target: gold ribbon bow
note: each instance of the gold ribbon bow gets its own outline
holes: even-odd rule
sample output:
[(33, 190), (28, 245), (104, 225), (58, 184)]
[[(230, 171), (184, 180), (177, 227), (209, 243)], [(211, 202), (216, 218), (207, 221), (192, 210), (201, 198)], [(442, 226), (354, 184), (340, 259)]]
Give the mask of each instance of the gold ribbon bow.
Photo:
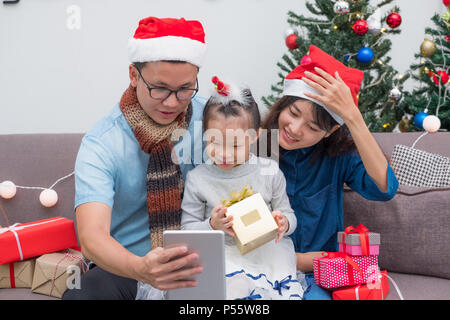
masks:
[(239, 193), (233, 190), (230, 192), (231, 198), (223, 199), (221, 200), (221, 204), (226, 207), (230, 207), (230, 206), (251, 196), (253, 193), (252, 187), (248, 185), (244, 185), (243, 189), (239, 192)]

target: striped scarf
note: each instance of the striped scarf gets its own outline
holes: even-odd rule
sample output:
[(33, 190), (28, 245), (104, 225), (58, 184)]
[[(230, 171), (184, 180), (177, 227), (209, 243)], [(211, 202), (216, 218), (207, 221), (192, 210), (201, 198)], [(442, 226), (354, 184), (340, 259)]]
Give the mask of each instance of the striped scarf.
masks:
[(182, 113), (171, 123), (167, 125), (161, 125), (152, 120), (141, 107), (138, 101), (135, 89), (130, 85), (128, 89), (124, 92), (120, 101), (120, 108), (131, 128), (140, 146), (143, 151), (150, 154), (146, 177), (147, 197), (147, 206), (149, 217), (149, 225), (152, 249), (163, 245), (162, 240), (162, 235), (164, 230), (173, 230), (180, 229), (181, 213), (181, 202), (184, 185), (182, 175), (178, 164), (173, 161), (171, 157), (174, 143), (170, 138), (175, 129), (187, 129), (192, 115), (192, 106), (190, 103), (186, 112)]

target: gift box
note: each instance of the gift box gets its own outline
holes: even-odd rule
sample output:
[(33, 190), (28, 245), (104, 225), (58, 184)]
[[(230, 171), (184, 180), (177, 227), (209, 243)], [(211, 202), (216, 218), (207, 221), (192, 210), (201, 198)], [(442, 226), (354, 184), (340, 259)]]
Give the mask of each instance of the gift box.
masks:
[(355, 256), (364, 255), (379, 255), (380, 235), (379, 233), (370, 232), (370, 230), (363, 225), (361, 223), (356, 229), (352, 226), (347, 227), (344, 232), (338, 232), (337, 238), (339, 245), (339, 252), (347, 253), (347, 254)]
[(384, 300), (389, 291), (389, 285), (386, 271), (381, 271), (378, 275), (377, 279), (366, 284), (348, 287), (340, 288), (333, 291), (332, 296), (332, 300)]
[(374, 274), (378, 272), (378, 261), (377, 256), (350, 256), (344, 253), (338, 252), (328, 252), (326, 255), (320, 258), (313, 258), (313, 266), (315, 283), (326, 289), (338, 288), (340, 287), (353, 285), (364, 284), (368, 282)]
[(226, 216), (233, 215), (233, 230), (236, 234), (235, 241), (240, 253), (243, 255), (261, 246), (270, 241), (275, 239), (278, 233), (278, 226), (263, 198), (260, 193), (256, 193), (228, 207), (226, 214)]
[(0, 229), (0, 265), (12, 262), (20, 261), (47, 253), (53, 252), (77, 246), (77, 241), (73, 221), (69, 219), (61, 217), (56, 217), (33, 222), (21, 224), (17, 223), (9, 227)]
[[(39, 293), (54, 297), (61, 298), (68, 287), (68, 282), (72, 283), (69, 278), (74, 273), (76, 277), (87, 271), (87, 264), (81, 252), (73, 249), (68, 249), (63, 251), (46, 254), (36, 259), (35, 268), (32, 285), (32, 292)], [(78, 270), (79, 272), (74, 272), (72, 270)]]
[(18, 262), (5, 264), (0, 266), (0, 288), (31, 288), (32, 284), (33, 277), (35, 265), (35, 258), (30, 259)]

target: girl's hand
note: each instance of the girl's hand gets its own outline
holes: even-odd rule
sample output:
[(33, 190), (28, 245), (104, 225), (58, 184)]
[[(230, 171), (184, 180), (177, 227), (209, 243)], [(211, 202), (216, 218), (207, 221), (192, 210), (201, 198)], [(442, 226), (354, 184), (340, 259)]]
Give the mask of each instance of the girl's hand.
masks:
[(289, 227), (289, 222), (287, 218), (278, 210), (276, 210), (272, 212), (272, 216), (273, 216), (278, 226), (278, 236), (275, 241), (275, 243), (277, 243), (283, 238), (284, 234), (288, 231)]
[(321, 95), (305, 92), (305, 95), (321, 102), (338, 115), (346, 122), (346, 120), (352, 118), (355, 113), (359, 113), (359, 110), (355, 104), (350, 89), (340, 77), (336, 70), (335, 77), (315, 66), (315, 70), (319, 75), (306, 71), (305, 74), (308, 78), (304, 77), (301, 79), (318, 91)]
[(232, 236), (235, 236), (235, 234), (231, 227), (232, 227), (233, 224), (232, 219), (233, 221), (233, 216), (225, 216), (225, 211), (226, 213), (227, 208), (222, 206), (223, 205), (217, 205), (219, 206), (215, 206), (211, 212), (210, 219), (210, 224), (213, 229), (217, 230), (221, 230), (228, 234)]

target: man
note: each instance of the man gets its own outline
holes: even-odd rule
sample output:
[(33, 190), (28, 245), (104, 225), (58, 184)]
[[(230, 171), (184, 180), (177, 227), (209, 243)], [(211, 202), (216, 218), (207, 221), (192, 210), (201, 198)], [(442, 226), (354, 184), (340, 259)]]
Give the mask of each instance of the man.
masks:
[[(205, 100), (195, 96), (198, 90), (197, 76), (205, 50), (204, 31), (200, 22), (181, 19), (161, 19), (150, 17), (140, 21), (134, 36), (129, 42), (128, 50), (131, 63), (129, 67), (130, 85), (110, 114), (98, 122), (83, 138), (76, 161), (75, 170), (76, 195), (75, 202), (78, 234), (83, 254), (95, 264), (81, 279), (81, 289), (67, 290), (62, 299), (135, 299), (137, 291), (137, 281), (142, 281), (162, 290), (196, 286), (194, 281), (183, 280), (202, 271), (201, 266), (182, 268), (198, 259), (198, 254), (186, 254), (187, 248), (181, 246), (168, 249), (162, 248), (162, 232), (167, 229), (179, 229), (184, 176), (194, 165), (193, 161), (173, 161), (173, 154), (180, 150), (192, 150), (191, 155), (198, 154), (198, 148), (202, 149), (201, 127), (194, 132), (193, 122), (200, 120)], [(187, 129), (186, 134), (181, 141), (173, 142), (172, 135), (175, 131)]]

